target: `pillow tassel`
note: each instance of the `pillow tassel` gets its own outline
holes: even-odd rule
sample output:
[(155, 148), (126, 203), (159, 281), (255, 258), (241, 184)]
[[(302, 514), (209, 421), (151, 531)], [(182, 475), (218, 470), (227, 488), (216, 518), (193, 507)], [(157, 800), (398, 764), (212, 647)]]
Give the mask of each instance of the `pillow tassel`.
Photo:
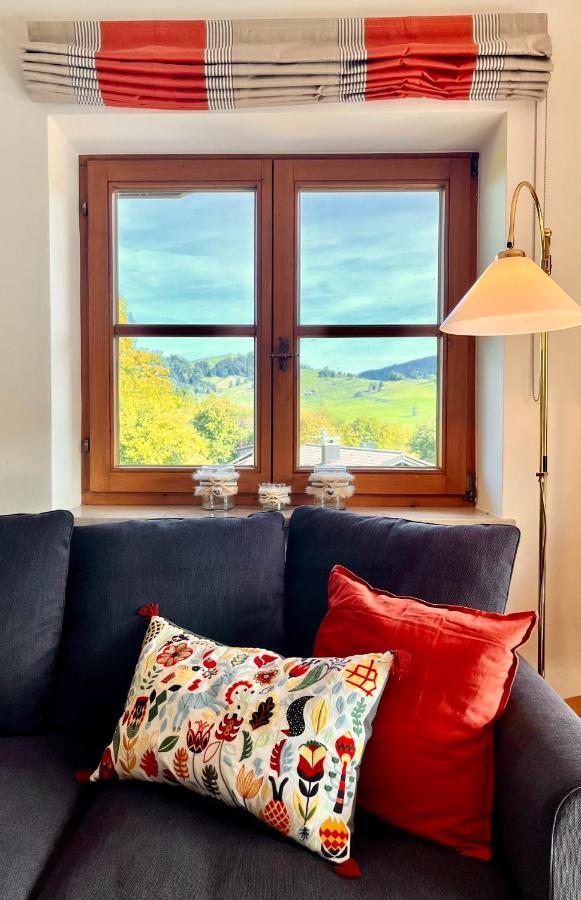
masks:
[(88, 769), (80, 769), (75, 772), (75, 780), (79, 783), (84, 784), (90, 782), (92, 774), (92, 770)]
[(398, 651), (394, 651), (394, 658), (390, 672), (390, 676), (394, 681), (399, 681), (411, 671), (412, 661), (412, 655), (408, 652), (396, 650)]
[(150, 619), (155, 616), (159, 616), (160, 609), (159, 604), (155, 603), (150, 603), (140, 607), (137, 611), (138, 615), (142, 617)]
[(352, 857), (347, 860), (334, 866), (336, 873), (341, 876), (347, 878), (360, 878), (362, 874), (360, 867)]

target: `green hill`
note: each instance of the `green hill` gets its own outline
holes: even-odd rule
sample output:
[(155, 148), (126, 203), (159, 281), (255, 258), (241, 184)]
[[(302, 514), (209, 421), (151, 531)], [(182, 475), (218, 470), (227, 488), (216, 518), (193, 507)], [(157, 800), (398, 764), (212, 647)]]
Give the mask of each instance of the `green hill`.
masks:
[(315, 411), (323, 408), (330, 417), (342, 421), (347, 421), (362, 417), (372, 417), (399, 423), (415, 424), (419, 419), (436, 416), (436, 382), (431, 379), (408, 379), (380, 382), (365, 378), (337, 373), (332, 377), (320, 377), (317, 370), (300, 369), (300, 394), (301, 408), (308, 411)]
[[(422, 420), (436, 415), (436, 357), (434, 356), (356, 374), (301, 366), (299, 384), (301, 410), (311, 412), (323, 411), (333, 420), (346, 422), (365, 416), (401, 424), (416, 425)], [(226, 397), (236, 406), (250, 411), (254, 406), (254, 354), (228, 354), (191, 361), (177, 355), (165, 356), (164, 362), (176, 387), (199, 396), (215, 393)]]
[(437, 357), (434, 355), (395, 364), (378, 369), (368, 370), (359, 373), (359, 377), (377, 381), (391, 381), (405, 379), (418, 379), (435, 378), (437, 373)]

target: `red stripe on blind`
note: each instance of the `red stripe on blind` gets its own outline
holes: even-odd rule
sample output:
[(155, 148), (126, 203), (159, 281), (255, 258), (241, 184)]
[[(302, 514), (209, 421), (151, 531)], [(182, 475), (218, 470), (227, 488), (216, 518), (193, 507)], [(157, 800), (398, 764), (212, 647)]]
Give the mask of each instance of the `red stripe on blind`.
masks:
[(369, 18), (365, 20), (365, 42), (368, 60), (368, 70), (365, 99), (381, 99), (415, 97), (431, 97), (435, 99), (469, 99), (477, 55), (477, 47), (473, 40), (472, 16), (436, 17)]
[[(101, 22), (101, 48), (95, 55), (95, 64), (104, 105), (146, 108), (184, 109), (208, 109), (205, 72), (206, 22), (201, 20), (171, 20), (167, 21), (127, 21)], [(161, 63), (176, 64), (187, 85), (188, 91), (180, 90), (180, 81), (176, 79), (176, 91), (169, 88), (151, 94), (152, 77), (159, 73)]]

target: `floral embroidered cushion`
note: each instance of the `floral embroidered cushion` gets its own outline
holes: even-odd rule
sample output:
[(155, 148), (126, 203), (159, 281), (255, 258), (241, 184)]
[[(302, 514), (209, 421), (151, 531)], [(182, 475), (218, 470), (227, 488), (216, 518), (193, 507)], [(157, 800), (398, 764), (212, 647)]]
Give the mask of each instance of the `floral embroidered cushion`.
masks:
[(265, 650), (229, 647), (184, 630), (157, 615), (150, 620), (123, 714), (91, 780), (132, 779), (180, 784), (200, 794), (217, 798), (231, 806), (243, 807), (274, 828), (337, 864), (348, 859), (358, 772), (371, 724), (393, 661), (392, 653), (373, 653), (342, 658), (285, 658)]

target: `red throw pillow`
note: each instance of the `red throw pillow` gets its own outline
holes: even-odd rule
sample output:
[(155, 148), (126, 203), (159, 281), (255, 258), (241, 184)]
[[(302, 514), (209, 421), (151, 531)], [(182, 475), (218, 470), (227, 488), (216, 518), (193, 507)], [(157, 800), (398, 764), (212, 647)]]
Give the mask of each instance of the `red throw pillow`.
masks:
[(504, 615), (454, 606), (442, 606), (377, 590), (341, 566), (333, 568), (329, 583), (329, 610), (320, 627), (314, 650), (314, 656), (342, 656), (393, 649), (409, 655), (407, 667), (389, 683), (375, 718), (373, 732), (363, 760), (358, 792), (358, 804), (398, 827), (451, 847), (463, 854), (486, 860), (491, 858), (491, 817), (494, 785), (493, 724), (505, 708), (519, 662), (514, 651), (528, 639), (536, 622), (536, 613), (527, 612)]

